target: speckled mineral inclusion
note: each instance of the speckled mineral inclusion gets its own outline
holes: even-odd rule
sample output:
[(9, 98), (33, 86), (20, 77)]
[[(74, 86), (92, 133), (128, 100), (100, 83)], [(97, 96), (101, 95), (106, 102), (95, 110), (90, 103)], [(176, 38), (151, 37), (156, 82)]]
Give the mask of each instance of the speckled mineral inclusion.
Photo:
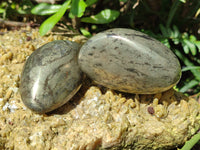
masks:
[(22, 73), (20, 91), (22, 100), (27, 107), (37, 112), (42, 113), (48, 112), (53, 110), (59, 107), (68, 101), (77, 92), (81, 85), (82, 72), (81, 72), (77, 63), (77, 54), (79, 49), (79, 45), (73, 42), (57, 40), (49, 43), (41, 47), (34, 52), (27, 60)]
[(162, 92), (167, 90), (176, 85), (179, 80), (181, 76), (181, 68), (178, 60), (171, 50), (158, 41), (151, 37), (147, 35), (137, 31), (129, 29), (115, 28), (117, 29), (111, 29), (97, 34), (90, 39), (84, 44), (80, 50), (79, 55), (79, 64), (83, 72), (85, 72), (88, 76), (99, 84), (112, 89), (122, 91), (122, 92), (144, 94), (152, 94)]

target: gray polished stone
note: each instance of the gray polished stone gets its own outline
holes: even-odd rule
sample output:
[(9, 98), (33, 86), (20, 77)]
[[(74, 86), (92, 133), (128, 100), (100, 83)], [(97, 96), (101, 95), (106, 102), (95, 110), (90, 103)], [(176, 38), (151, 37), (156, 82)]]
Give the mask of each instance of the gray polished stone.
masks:
[(32, 53), (26, 62), (22, 73), (21, 80), (20, 91), (22, 100), (26, 106), (34, 111), (39, 113), (43, 113), (51, 111), (59, 107), (65, 103), (72, 98), (79, 89), (81, 85), (82, 72), (80, 70), (77, 63), (77, 58), (79, 47), (77, 43), (66, 41), (57, 40), (49, 43), (41, 47)]
[(147, 94), (152, 94), (161, 92), (167, 90), (177, 84), (181, 76), (181, 68), (178, 60), (171, 50), (155, 39), (147, 35), (137, 31), (129, 29), (115, 28), (117, 29), (111, 29), (97, 34), (91, 38), (84, 44), (80, 50), (78, 60), (80, 66), (83, 72), (84, 72), (92, 79), (99, 84), (112, 89), (130, 93)]

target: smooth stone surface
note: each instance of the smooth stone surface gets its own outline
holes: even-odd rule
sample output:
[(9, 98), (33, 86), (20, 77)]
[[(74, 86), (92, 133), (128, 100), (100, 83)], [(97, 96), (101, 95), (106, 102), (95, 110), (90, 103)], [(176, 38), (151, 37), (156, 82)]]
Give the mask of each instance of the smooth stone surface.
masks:
[(83, 72), (85, 72), (88, 76), (99, 84), (112, 89), (130, 93), (147, 94), (152, 94), (157, 93), (168, 90), (175, 85), (179, 80), (181, 76), (181, 68), (178, 60), (171, 50), (155, 39), (147, 35), (137, 31), (129, 29), (118, 28), (114, 29), (111, 29), (97, 34), (91, 38), (84, 44), (80, 50), (78, 60), (80, 66)]
[(43, 113), (51, 111), (59, 107), (64, 104), (73, 97), (79, 89), (81, 85), (82, 72), (80, 70), (77, 63), (77, 58), (79, 47), (80, 46), (76, 43), (68, 41), (57, 40), (46, 44), (35, 51), (31, 54), (26, 62), (22, 73), (21, 80), (20, 91), (22, 100), (25, 105), (29, 108), (39, 113)]

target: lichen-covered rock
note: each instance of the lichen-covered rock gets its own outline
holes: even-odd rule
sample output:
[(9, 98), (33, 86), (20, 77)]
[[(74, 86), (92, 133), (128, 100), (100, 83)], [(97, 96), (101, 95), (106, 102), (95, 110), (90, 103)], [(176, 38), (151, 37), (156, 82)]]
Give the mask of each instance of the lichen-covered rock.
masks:
[(172, 87), (179, 81), (181, 74), (181, 68), (178, 60), (174, 54), (168, 48), (158, 41), (140, 32), (133, 30), (128, 29), (116, 28), (117, 29), (112, 29), (99, 33), (91, 38), (84, 44), (80, 50), (79, 57), (78, 61), (81, 68), (88, 76), (99, 84), (113, 89), (125, 92), (132, 93), (147, 94), (158, 93), (166, 90)]
[(68, 41), (57, 40), (49, 43), (41, 47), (35, 51), (31, 55), (26, 62), (24, 69), (22, 73), (20, 90), (22, 99), (25, 105), (29, 108), (37, 112), (42, 113), (48, 112), (53, 110), (59, 107), (68, 101), (79, 89), (81, 85), (82, 72), (80, 70), (77, 63), (77, 56), (79, 48), (79, 45), (76, 43)]

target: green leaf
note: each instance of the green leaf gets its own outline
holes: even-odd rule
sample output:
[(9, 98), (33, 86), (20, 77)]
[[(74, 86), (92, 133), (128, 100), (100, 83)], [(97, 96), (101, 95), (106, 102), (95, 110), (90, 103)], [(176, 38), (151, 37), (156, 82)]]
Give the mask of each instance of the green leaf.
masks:
[(183, 67), (182, 72), (194, 69), (196, 69), (200, 70), (200, 66), (188, 66), (184, 68)]
[(166, 27), (169, 28), (174, 17), (176, 12), (180, 6), (181, 3), (180, 0), (174, 0), (169, 12), (168, 18), (166, 23)]
[(97, 2), (99, 0), (86, 0), (85, 2), (87, 6), (90, 6)]
[(172, 40), (176, 46), (177, 45), (180, 43), (180, 39), (178, 38), (173, 38)]
[(165, 39), (161, 40), (162, 43), (170, 49), (171, 47), (168, 39), (166, 37)]
[(180, 2), (185, 3), (186, 3), (186, 0), (179, 0)]
[[(186, 66), (195, 66), (189, 59), (182, 54), (179, 50), (176, 49), (174, 50), (176, 55), (183, 61)], [(193, 69), (191, 70), (190, 70), (194, 76), (196, 80), (198, 80), (200, 83), (200, 71), (198, 70)]]
[(19, 7), (16, 2), (16, 5), (14, 6), (17, 12), (17, 13), (22, 14), (30, 14), (31, 12), (31, 10), (33, 7), (34, 6), (30, 0), (23, 0), (19, 3)]
[(56, 13), (61, 7), (63, 5), (54, 5), (46, 3), (41, 3), (37, 5), (33, 8), (32, 7), (31, 13), (37, 15), (48, 15)]
[(13, 9), (16, 9), (16, 3), (11, 3), (10, 7)]
[(4, 13), (5, 11), (5, 9), (0, 8), (0, 13)]
[(172, 40), (173, 36), (173, 32), (171, 28), (167, 28), (167, 31), (170, 39), (171, 38)]
[(182, 42), (183, 49), (186, 55), (187, 54), (189, 53), (189, 48), (187, 44), (183, 43)]
[(80, 28), (81, 33), (85, 36), (87, 37), (91, 37), (92, 36), (90, 32), (89, 32), (85, 29), (84, 28)]
[(27, 11), (26, 11), (20, 8), (18, 8), (17, 11), (19, 14), (27, 14), (29, 12)]
[(159, 27), (162, 34), (165, 38), (169, 38), (169, 34), (167, 28), (163, 26), (165, 25), (160, 24)]
[(191, 80), (190, 82), (185, 84), (179, 91), (181, 92), (185, 92), (190, 89), (194, 87), (199, 84), (199, 81), (195, 80)]
[(119, 16), (120, 12), (115, 10), (114, 10), (107, 9), (103, 10), (99, 13), (98, 14), (93, 16), (87, 17), (81, 19), (82, 22), (90, 23), (99, 24), (105, 24), (109, 23), (113, 21)]
[(196, 41), (196, 37), (194, 35), (190, 35), (189, 38), (189, 39), (191, 42), (195, 42)]
[(62, 6), (57, 13), (56, 13), (43, 22), (41, 26), (40, 27), (39, 31), (41, 36), (45, 35), (48, 31), (52, 29), (58, 21), (59, 21), (66, 11), (66, 10), (70, 8), (70, 6), (71, 0), (67, 0)]
[(196, 41), (194, 42), (197, 47), (199, 50), (200, 53), (200, 41)]
[(200, 141), (200, 133), (198, 133), (194, 135), (190, 140), (185, 143), (185, 145), (179, 150), (191, 150), (194, 145)]
[(186, 39), (183, 40), (184, 42), (190, 50), (193, 56), (196, 55), (196, 48), (195, 44)]
[(182, 34), (182, 38), (184, 39), (188, 39), (189, 37), (188, 32), (187, 34), (186, 32)]
[(85, 0), (72, 0), (72, 7), (71, 5), (70, 13), (74, 16), (81, 17), (84, 13), (87, 6), (85, 2), (83, 1)]
[(173, 25), (173, 38), (178, 38), (180, 35), (179, 28), (178, 30), (177, 26)]

